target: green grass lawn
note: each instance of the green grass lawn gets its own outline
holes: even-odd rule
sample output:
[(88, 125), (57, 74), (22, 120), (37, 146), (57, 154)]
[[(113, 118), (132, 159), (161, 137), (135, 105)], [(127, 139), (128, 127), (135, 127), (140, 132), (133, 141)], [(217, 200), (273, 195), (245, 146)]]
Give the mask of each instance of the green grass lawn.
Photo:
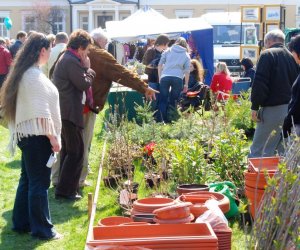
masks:
[[(42, 250), (61, 250), (73, 250), (84, 249), (88, 228), (87, 195), (89, 192), (94, 193), (98, 173), (98, 169), (100, 162), (103, 143), (103, 111), (102, 114), (98, 115), (90, 156), (90, 162), (93, 173), (88, 176), (88, 180), (92, 183), (92, 187), (88, 187), (83, 190), (83, 199), (76, 202), (68, 202), (58, 201), (54, 199), (54, 190), (52, 186), (49, 191), (49, 198), (52, 221), (58, 232), (64, 234), (64, 238), (57, 241), (42, 241), (34, 239), (28, 234), (21, 235), (11, 231), (12, 224), (11, 219), (14, 200), (20, 173), (20, 154), (19, 150), (13, 159), (6, 150), (9, 138), (8, 131), (0, 126), (0, 250), (20, 249), (25, 250), (37, 249)], [(119, 215), (123, 213), (118, 204), (118, 192), (103, 187), (102, 182), (100, 191), (95, 219), (95, 225), (100, 218), (114, 215)], [(239, 227), (238, 219), (230, 220), (230, 225), (233, 230), (233, 244), (232, 249), (245, 249), (244, 233)], [(149, 191), (144, 188), (143, 178), (143, 174), (141, 173), (135, 176), (135, 181), (141, 183), (141, 191), (138, 193), (140, 198), (147, 196)]]
[(73, 202), (60, 201), (54, 199), (54, 190), (52, 186), (49, 190), (49, 199), (52, 221), (58, 231), (64, 235), (63, 239), (56, 241), (42, 241), (34, 239), (28, 234), (21, 235), (16, 233), (11, 230), (12, 224), (11, 218), (14, 201), (20, 173), (20, 151), (18, 151), (15, 157), (11, 157), (6, 150), (9, 138), (8, 130), (0, 126), (0, 250), (29, 250), (33, 249), (46, 250), (73, 250), (84, 249), (88, 227), (88, 223), (87, 194), (90, 192), (94, 193), (98, 173), (98, 169), (101, 157), (102, 147), (103, 117), (103, 113), (98, 116), (96, 124), (92, 147), (90, 154), (90, 163), (93, 174), (88, 175), (88, 181), (93, 185), (83, 189), (83, 199), (79, 201)]

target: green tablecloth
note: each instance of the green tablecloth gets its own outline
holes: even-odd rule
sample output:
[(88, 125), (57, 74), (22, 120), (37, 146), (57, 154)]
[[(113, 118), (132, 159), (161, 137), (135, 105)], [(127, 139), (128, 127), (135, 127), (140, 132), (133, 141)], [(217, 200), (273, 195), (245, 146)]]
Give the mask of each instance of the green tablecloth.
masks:
[(136, 113), (134, 108), (136, 102), (139, 106), (143, 104), (143, 96), (142, 94), (131, 89), (126, 87), (119, 87), (113, 86), (110, 91), (109, 96), (108, 94), (109, 111), (109, 115), (117, 113), (118, 117), (118, 119), (125, 115), (127, 115), (128, 120), (132, 120), (136, 117)]

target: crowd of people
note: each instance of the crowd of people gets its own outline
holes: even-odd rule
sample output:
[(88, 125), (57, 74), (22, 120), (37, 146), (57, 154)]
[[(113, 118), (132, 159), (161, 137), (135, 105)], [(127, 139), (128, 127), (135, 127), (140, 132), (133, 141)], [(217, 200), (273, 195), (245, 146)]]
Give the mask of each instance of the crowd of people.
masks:
[[(63, 32), (58, 33), (55, 37), (32, 31), (29, 35), (22, 31), (18, 33), (14, 44), (8, 47), (5, 40), (0, 37), (0, 91), (1, 114), (8, 123), (11, 136), (10, 147), (12, 153), (18, 146), (21, 151), (21, 173), (13, 210), (13, 229), (17, 232), (31, 232), (32, 236), (44, 239), (58, 239), (62, 237), (54, 228), (51, 220), (48, 203), (48, 191), (51, 181), (55, 189), (55, 198), (65, 200), (77, 200), (82, 198), (79, 191), (82, 186), (90, 185), (86, 179), (89, 172), (88, 154), (93, 135), (96, 116), (104, 107), (112, 82), (116, 82), (140, 92), (152, 101), (156, 121), (167, 123), (172, 121), (167, 114), (170, 108), (176, 109), (179, 101), (193, 95), (202, 95), (201, 99), (210, 98), (210, 90), (215, 101), (225, 102), (232, 89), (235, 78), (231, 77), (226, 63), (222, 62), (217, 64), (211, 83), (204, 83), (204, 68), (198, 59), (191, 59), (189, 47), (185, 39), (181, 37), (171, 44), (168, 36), (164, 34), (158, 36), (153, 45), (146, 52), (143, 59), (148, 77), (148, 84), (137, 75), (122, 65), (106, 50), (109, 39), (106, 33), (100, 28), (89, 33), (80, 29), (73, 32), (69, 36)], [(266, 34), (264, 41), (265, 49), (261, 54), (256, 69), (249, 58), (242, 58), (241, 64), (244, 71), (242, 77), (250, 77), (252, 118), (257, 124), (249, 157), (273, 156), (276, 151), (281, 153), (281, 126), (285, 137), (289, 136), (294, 127), (296, 135), (300, 135), (299, 90), (300, 36), (295, 37), (291, 42), (288, 50), (284, 45), (284, 34), (279, 30), (273, 30)], [(55, 155), (60, 159), (49, 168), (48, 158)], [(205, 100), (208, 105), (211, 100)]]

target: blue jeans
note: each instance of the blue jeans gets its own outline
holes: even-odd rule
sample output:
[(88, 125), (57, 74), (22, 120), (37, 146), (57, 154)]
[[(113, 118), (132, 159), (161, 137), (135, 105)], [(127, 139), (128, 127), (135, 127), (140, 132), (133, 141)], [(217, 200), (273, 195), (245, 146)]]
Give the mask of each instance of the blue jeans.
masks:
[[(159, 94), (155, 94), (156, 100), (152, 100), (151, 104), (152, 110), (156, 112), (154, 115), (154, 117), (157, 121), (158, 118), (158, 115), (159, 111), (158, 113), (159, 103)], [(154, 89), (155, 90), (160, 91), (159, 83), (149, 82), (148, 84), (150, 88)]]
[(183, 89), (183, 81), (181, 78), (170, 76), (166, 76), (161, 79), (160, 83), (160, 87), (159, 110), (161, 118), (161, 121), (168, 122), (169, 122), (167, 116), (168, 105), (169, 105), (174, 108), (176, 108), (176, 104), (178, 100)]
[(22, 152), (21, 167), (21, 174), (15, 200), (12, 219), (13, 221), (13, 230), (20, 232), (31, 232), (32, 236), (47, 239), (54, 237), (56, 233), (51, 222), (48, 200), (48, 189), (50, 185), (50, 179), (51, 169), (46, 166), (46, 164), (52, 152), (49, 139), (45, 136), (32, 136), (25, 138), (23, 138), (17, 143)]

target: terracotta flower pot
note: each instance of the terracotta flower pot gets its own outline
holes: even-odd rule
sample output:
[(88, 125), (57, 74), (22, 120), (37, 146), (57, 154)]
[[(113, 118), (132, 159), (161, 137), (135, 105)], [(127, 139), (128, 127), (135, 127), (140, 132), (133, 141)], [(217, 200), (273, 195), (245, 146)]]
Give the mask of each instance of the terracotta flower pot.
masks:
[(228, 212), (230, 209), (230, 202), (228, 198), (222, 194), (214, 192), (204, 191), (198, 191), (200, 192), (196, 192), (184, 194), (178, 197), (179, 202), (180, 201), (193, 203), (193, 204), (190, 208), (191, 213), (196, 217), (200, 216), (202, 214), (206, 211), (208, 210), (208, 209), (205, 204), (206, 200), (213, 199), (218, 201), (218, 205), (219, 207), (222, 211), (224, 213)]
[[(264, 194), (264, 190), (262, 189), (256, 189), (251, 187), (245, 186), (245, 193), (248, 200), (250, 204), (249, 207), (250, 213), (253, 218), (255, 218), (255, 213), (256, 209), (258, 209), (260, 205)], [(256, 195), (255, 193), (256, 191)]]
[(110, 216), (112, 217), (107, 217), (100, 220), (99, 219), (98, 225), (101, 226), (111, 226), (120, 225), (120, 224), (133, 222), (133, 220), (132, 219), (128, 217), (118, 216)]
[(168, 206), (173, 205), (176, 203), (173, 199), (167, 198), (150, 197), (148, 198), (140, 199), (134, 202), (133, 205), (133, 209), (135, 212), (144, 213), (151, 213), (156, 209)]
[(194, 216), (195, 215), (191, 214), (190, 215), (184, 218), (176, 219), (159, 219), (155, 217), (154, 220), (156, 223), (161, 224), (182, 224), (189, 223), (194, 220)]
[(261, 174), (253, 173), (245, 171), (244, 173), (245, 181), (245, 185), (255, 188), (264, 189), (267, 184), (264, 174)]
[(177, 187), (177, 193), (180, 195), (186, 193), (188, 193), (198, 191), (209, 191), (209, 187), (207, 185), (201, 184), (182, 184)]
[(182, 202), (184, 203), (180, 203), (173, 205), (157, 209), (153, 211), (153, 215), (154, 214), (156, 219), (163, 220), (168, 220), (183, 219), (188, 217), (189, 215), (190, 217), (190, 208), (192, 205), (192, 203), (188, 202)]
[(259, 170), (262, 172), (265, 170), (269, 171), (274, 172), (278, 170), (278, 166), (280, 161), (280, 157), (262, 157), (260, 158), (249, 158), (248, 161), (248, 168), (250, 172), (258, 172)]

